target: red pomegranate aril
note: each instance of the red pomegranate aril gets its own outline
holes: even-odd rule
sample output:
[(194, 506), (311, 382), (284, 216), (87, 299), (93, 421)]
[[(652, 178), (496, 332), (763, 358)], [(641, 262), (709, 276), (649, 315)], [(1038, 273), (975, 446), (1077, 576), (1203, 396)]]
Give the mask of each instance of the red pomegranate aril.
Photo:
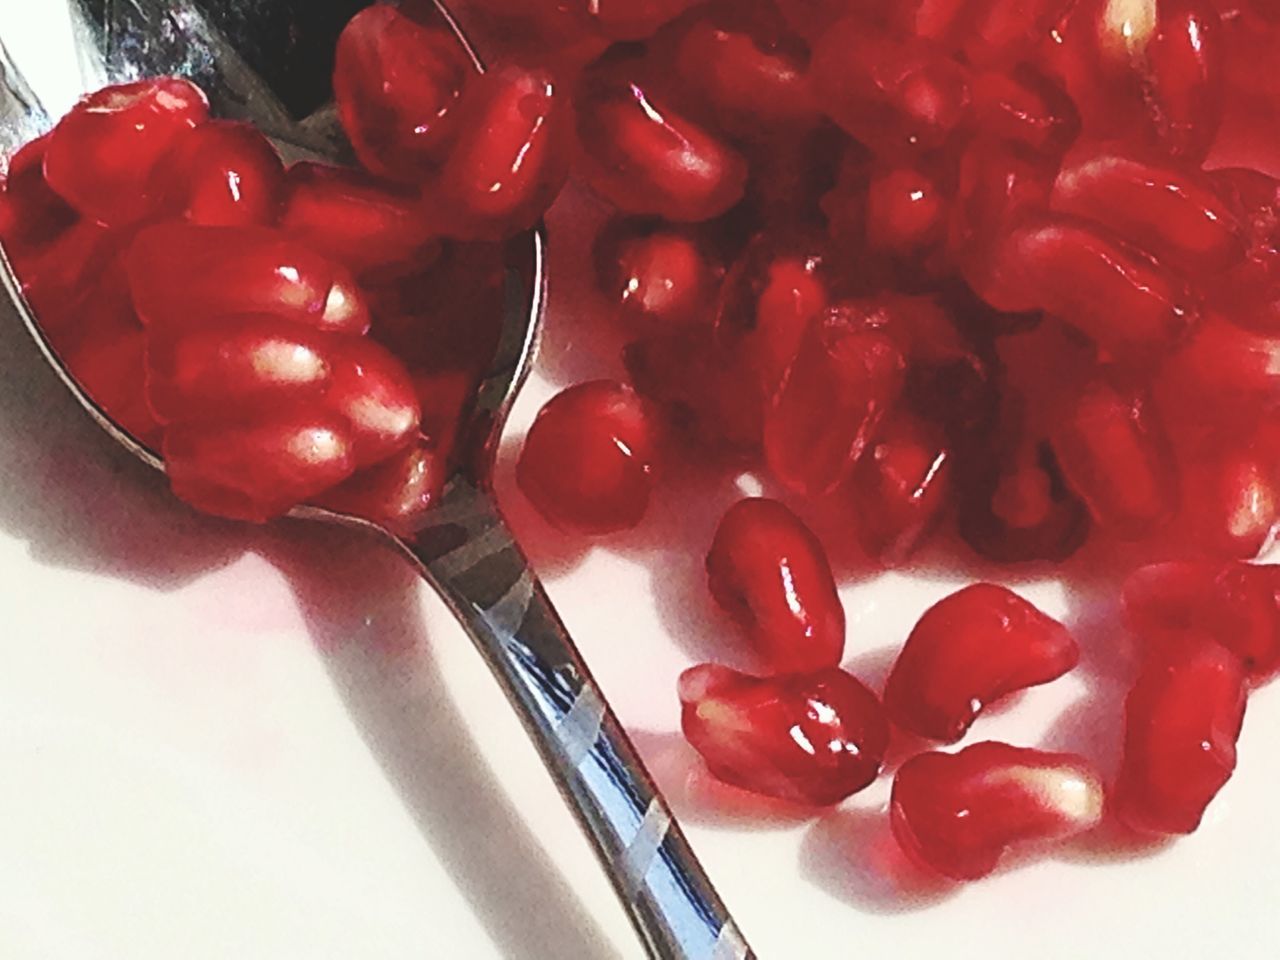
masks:
[(1169, 160), (1149, 157), (1125, 144), (1086, 144), (1068, 154), (1056, 181), (1051, 200), (1054, 210), (1101, 223), (1117, 236), (1153, 254), (1160, 261), (1199, 277), (1222, 271), (1243, 256), (1234, 216), (1216, 193), (1210, 180), (1197, 170)]
[(1052, 165), (1025, 145), (1011, 142), (979, 139), (966, 148), (961, 157), (956, 198), (953, 204), (948, 239), (948, 252), (977, 294), (990, 302), (1000, 300), (999, 276), (992, 268), (993, 249), (1009, 230), (1024, 220), (1047, 210), (1054, 174)]
[(747, 179), (747, 162), (731, 145), (677, 110), (647, 74), (653, 67), (633, 58), (601, 64), (584, 76), (577, 103), (578, 161), (575, 171), (592, 190), (623, 213), (660, 216), (672, 222), (702, 222), (723, 214), (743, 197)]
[(1067, 629), (1010, 590), (993, 584), (979, 583), (951, 594), (926, 611), (911, 633), (889, 677), (885, 691), (885, 705), (891, 719), (901, 728), (934, 740), (952, 743), (962, 738), (984, 707), (1009, 694), (1055, 680), (1076, 667), (1080, 651)]
[(829, 295), (821, 246), (801, 237), (795, 242), (763, 233), (752, 240), (730, 270), (720, 291), (716, 314), (717, 334), (725, 345), (739, 348), (758, 379), (764, 397), (773, 398), (782, 386), (808, 331), (816, 326), (828, 305)]
[(610, 41), (596, 30), (573, 0), (573, 4), (556, 0), (536, 6), (524, 0), (482, 0), (473, 6), (484, 8), (476, 11), (476, 28), (485, 38), (486, 55), (498, 63), (539, 64), (548, 67), (558, 79), (565, 80), (575, 77), (589, 64), (604, 54), (611, 45)]
[(731, 5), (711, 9), (677, 27), (677, 34), (669, 39), (677, 77), (693, 98), (706, 104), (709, 120), (731, 133), (754, 139), (766, 130), (775, 132), (780, 128), (801, 128), (817, 124), (819, 114), (808, 80), (808, 50), (804, 43), (782, 31), (775, 18)]
[(547, 70), (507, 66), (489, 72), (471, 82), (459, 106), (460, 130), (438, 179), (427, 189), (424, 201), (433, 220), (438, 210), (446, 232), (459, 238), (493, 240), (512, 236), (535, 225), (559, 193), (567, 180), (570, 157), (571, 109), (564, 90)]
[(939, 43), (943, 48), (960, 54), (968, 62), (978, 66), (1006, 63), (1024, 57), (1037, 38), (1046, 33), (1071, 0), (909, 0), (896, 11), (897, 21), (911, 34)]
[(12, 258), (16, 251), (31, 251), (53, 240), (77, 221), (78, 215), (46, 182), (43, 171), (44, 160), (50, 135), (47, 134), (28, 143), (13, 154), (0, 196), (0, 235)]
[(361, 11), (347, 25), (337, 43), (333, 89), (343, 126), (363, 166), (379, 176), (406, 183), (418, 183), (428, 178), (440, 164), (456, 131), (459, 99), (476, 69), (456, 37), (446, 29), (418, 24), (389, 4), (374, 4)]
[(1066, 151), (1080, 134), (1080, 121), (1074, 103), (1059, 83), (1028, 63), (1020, 63), (1005, 71), (980, 71), (970, 80), (973, 128), (985, 137), (1021, 143), (1041, 154), (1056, 157)]
[(889, 419), (853, 474), (852, 493), (857, 515), (858, 532), (864, 548), (883, 562), (894, 564), (902, 562), (919, 546), (940, 520), (950, 502), (952, 466), (952, 455), (939, 430), (921, 419), (900, 411)]
[(348, 270), (279, 232), (258, 228), (207, 227), (169, 222), (145, 229), (134, 241), (126, 260), (135, 305), (144, 325), (158, 329), (191, 329), (230, 314), (264, 314), (326, 331), (362, 334), (369, 328), (368, 305)]
[(300, 410), (284, 410), (247, 422), (195, 422), (170, 425), (166, 430), (162, 450), (172, 489), (180, 499), (202, 511), (231, 519), (263, 523), (324, 492), (351, 477), (356, 467), (345, 425), (335, 416)]
[(736, 622), (756, 656), (769, 673), (798, 673), (839, 666), (845, 647), (845, 617), (827, 557), (820, 541), (804, 523), (783, 504), (770, 499), (753, 498), (740, 501), (726, 513), (719, 525), (706, 560), (709, 588), (718, 605)]
[(280, 225), (284, 232), (302, 242), (306, 247), (339, 263), (359, 275), (373, 270), (408, 269), (423, 266), (433, 258), (436, 231), (413, 194), (391, 187), (359, 171), (302, 161), (288, 169)]
[(84, 97), (59, 123), (49, 139), (44, 164), (45, 177), (52, 188), (84, 216), (112, 226), (123, 226), (143, 220), (150, 214), (149, 180), (155, 167), (180, 135), (208, 119), (208, 103), (202, 91), (187, 80), (165, 77), (109, 87)]
[(94, 317), (95, 322), (63, 356), (66, 365), (85, 392), (115, 422), (141, 443), (154, 449), (160, 445), (161, 427), (148, 408), (141, 388), (145, 374), (145, 334), (139, 325), (122, 322), (127, 318), (109, 319)]
[(675, 436), (684, 441), (685, 453), (698, 457), (751, 458), (758, 454), (761, 440), (764, 399), (755, 368), (735, 351), (725, 349), (711, 329), (691, 328), (676, 334), (646, 338), (626, 346), (623, 357), (631, 385), (660, 411)]
[(724, 271), (704, 239), (686, 229), (670, 227), (644, 220), (617, 220), (604, 230), (597, 241), (595, 255), (598, 280), (602, 293), (616, 306), (620, 318), (630, 327), (641, 329), (675, 328), (688, 324), (709, 324), (713, 321), (715, 294)]
[(250, 416), (283, 403), (302, 403), (321, 399), (332, 377), (331, 362), (338, 342), (330, 336), (271, 316), (222, 318), (217, 323), (171, 334), (156, 331), (148, 340), (146, 393), (151, 409), (162, 424), (190, 420), (218, 420)]
[(1244, 668), (1237, 656), (1205, 636), (1188, 633), (1150, 655), (1126, 701), (1124, 757), (1111, 802), (1113, 815), (1132, 830), (1152, 834), (1184, 834), (1193, 832), (1200, 824), (1206, 809), (1234, 771), (1237, 759), (1236, 746), (1244, 717), (1246, 692)]
[(878, 776), (889, 741), (889, 727), (876, 696), (854, 677), (835, 668), (809, 673), (761, 679), (747, 676), (718, 665), (706, 664), (691, 668), (679, 678), (683, 732), (717, 779), (749, 791), (806, 806), (830, 806), (869, 786)]
[(1245, 445), (1242, 449), (1214, 450), (1181, 458), (1180, 469), (1183, 479), (1183, 508), (1175, 524), (1189, 549), (1213, 557), (1248, 560), (1256, 557), (1270, 541), (1280, 519), (1280, 475), (1275, 458)]
[(80, 328), (84, 322), (83, 301), (87, 294), (101, 279), (120, 252), (121, 245), (130, 242), (128, 233), (110, 230), (91, 220), (78, 220), (49, 241), (31, 249), (20, 243), (11, 245), (6, 237), (6, 250), (27, 299), (39, 318), (43, 330), (52, 335)]
[(387, 350), (373, 341), (344, 337), (332, 358), (330, 383), (324, 399), (324, 409), (341, 416), (346, 422), (351, 455), (358, 469), (373, 465), (402, 450), (417, 437), (421, 413), (414, 384), (404, 366)]
[(1202, 412), (1205, 402), (1227, 402), (1270, 405), (1280, 400), (1280, 329), (1271, 335), (1239, 327), (1219, 314), (1209, 314), (1174, 353), (1166, 359), (1161, 375), (1160, 398), (1163, 403), (1167, 394), (1175, 394), (1170, 405), (1180, 410), (1182, 403), (1191, 404)]
[(1267, 174), (1248, 169), (1228, 168), (1207, 172), (1206, 178), (1232, 214), (1245, 253), (1211, 285), (1210, 298), (1215, 307), (1237, 324), (1261, 331), (1280, 331), (1280, 182)]
[(936, 181), (920, 169), (901, 166), (877, 171), (872, 177), (868, 191), (866, 218), (867, 241), (871, 247), (902, 255), (917, 252), (942, 239), (949, 207), (947, 199)]
[(890, 811), (894, 835), (907, 854), (944, 876), (961, 881), (977, 880), (993, 872), (1008, 849), (1016, 845), (1059, 840), (1091, 830), (1101, 822), (1104, 809), (1104, 789), (1100, 776), (1083, 757), (1014, 747), (1002, 743), (982, 742), (954, 754), (923, 753), (905, 762), (894, 778)]
[(1157, 657), (1188, 634), (1209, 637), (1241, 658), (1252, 679), (1268, 678), (1280, 669), (1280, 610), (1277, 606), (1277, 591), (1280, 585), (1277, 566), (1194, 561), (1156, 563), (1136, 570), (1124, 583), (1123, 594), (1125, 620), (1144, 648)]
[(1170, 154), (1198, 163), (1204, 158), (1218, 130), (1222, 113), (1224, 56), (1221, 44), (1221, 21), (1213, 3), (1204, 0), (1084, 0), (1072, 7), (1051, 33), (1046, 53), (1080, 108), (1086, 133), (1099, 138), (1118, 137), (1155, 144)]
[(1115, 354), (1148, 357), (1173, 345), (1198, 318), (1200, 308), (1195, 296), (1178, 276), (1140, 251), (1125, 244), (1091, 223), (1064, 217), (1038, 218), (1014, 229), (998, 243), (991, 264), (993, 282), (984, 285), (983, 296), (995, 307), (1006, 312), (1041, 310), (1082, 331), (1104, 349)]
[(447, 479), (447, 457), (438, 449), (416, 444), (374, 466), (361, 470), (345, 482), (325, 492), (313, 501), (316, 505), (348, 515), (355, 516), (395, 529), (418, 518), (437, 502)]
[(835, 23), (855, 12), (870, 22), (880, 24), (887, 23), (887, 15), (895, 5), (895, 0), (774, 0), (774, 4), (788, 25), (800, 35), (811, 41), (818, 39)]
[(774, 477), (792, 490), (813, 495), (829, 493), (846, 480), (902, 389), (905, 367), (903, 356), (891, 338), (879, 333), (846, 330), (834, 324), (815, 325), (807, 331), (785, 382), (766, 410), (763, 428), (763, 443), (767, 463)]
[(1167, 440), (1163, 437), (1144, 398), (1121, 393), (1099, 379), (1080, 386), (1058, 409), (1051, 429), (1053, 450), (1066, 482), (1088, 505), (1099, 526), (1128, 539), (1137, 539), (1159, 527), (1176, 512), (1178, 505), (1177, 474)]
[(965, 119), (969, 106), (969, 92), (965, 68), (925, 41), (897, 37), (854, 16), (838, 22), (815, 42), (810, 75), (817, 98), (830, 117), (850, 134), (879, 153), (892, 156), (931, 150), (942, 146)]
[(647, 509), (653, 484), (652, 471), (656, 449), (654, 432), (641, 400), (626, 386), (610, 381), (596, 381), (574, 386), (554, 397), (540, 412), (526, 440), (517, 465), (517, 477), (520, 488), (545, 519), (560, 530), (598, 536), (638, 526)]
[(251, 124), (214, 120), (180, 133), (155, 166), (147, 186), (155, 216), (167, 219), (184, 219), (195, 224), (214, 226), (273, 226), (279, 216), (284, 177), (283, 162), (272, 143)]
[(575, 0), (577, 6), (584, 10), (589, 23), (604, 36), (615, 41), (628, 41), (643, 40), (652, 36), (663, 26), (704, 1), (702, 0)]

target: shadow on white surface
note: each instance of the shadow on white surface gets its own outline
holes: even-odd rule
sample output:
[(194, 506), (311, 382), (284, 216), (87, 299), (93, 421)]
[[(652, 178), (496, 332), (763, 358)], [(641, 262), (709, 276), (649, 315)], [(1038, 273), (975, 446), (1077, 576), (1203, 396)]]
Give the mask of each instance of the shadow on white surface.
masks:
[(437, 856), (474, 909), (502, 956), (514, 960), (618, 960), (616, 951), (552, 863), (479, 754), (464, 713), (447, 692), (431, 650), (418, 600), (417, 577), (403, 560), (379, 544), (344, 531), (318, 528), (291, 531), (290, 541), (271, 548), (269, 557), (291, 584), (317, 648), (358, 729)]
[(174, 590), (204, 573), (224, 567), (241, 555), (260, 535), (259, 531), (198, 515), (170, 496), (161, 477), (111, 440), (82, 409), (48, 367), (6, 298), (0, 311), (0, 530), (28, 543), (33, 559), (51, 566), (116, 577), (160, 590)]
[[(616, 960), (616, 953), (557, 872), (477, 754), (464, 717), (440, 685), (425, 634), (412, 570), (391, 552), (346, 532), (286, 522), (264, 529), (223, 522), (194, 513), (169, 495), (164, 480), (103, 434), (49, 369), (8, 304), (0, 312), (0, 491), (0, 530), (28, 543), (32, 558), (41, 564), (116, 578), (161, 591), (175, 590), (255, 549), (283, 571), (295, 590), (316, 645), (359, 730), (503, 956), (518, 960)], [(382, 646), (350, 642), (367, 631), (366, 610), (382, 610)]]

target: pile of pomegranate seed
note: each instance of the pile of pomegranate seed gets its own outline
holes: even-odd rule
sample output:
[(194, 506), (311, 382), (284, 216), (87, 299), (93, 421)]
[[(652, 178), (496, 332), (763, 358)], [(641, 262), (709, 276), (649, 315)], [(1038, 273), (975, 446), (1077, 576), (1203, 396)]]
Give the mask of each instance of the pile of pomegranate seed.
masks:
[(913, 756), (895, 770), (888, 820), (904, 851), (944, 876), (964, 881), (990, 874), (1010, 845), (1062, 841), (1110, 818), (1143, 835), (1191, 833), (1233, 770), (1248, 691), (1280, 671), (1280, 572), (1256, 562), (1280, 524), (1280, 180), (1280, 144), (1248, 119), (1280, 108), (1280, 90), (1238, 67), (1280, 53), (1275, 4), (1218, 0), (472, 0), (494, 64), (479, 75), (424, 0), (362, 11), (340, 39), (333, 90), (362, 171), (283, 161), (252, 127), (209, 119), (201, 91), (178, 79), (149, 80), (96, 93), (12, 160), (0, 209), (0, 233), (52, 342), (100, 405), (163, 455), (176, 493), (204, 511), (260, 522), (309, 501), (393, 522), (429, 508), (448, 469), (458, 425), (497, 340), (503, 240), (535, 224), (571, 177), (611, 211), (594, 248), (599, 289), (622, 336), (626, 378), (573, 385), (543, 408), (522, 449), (516, 477), (529, 502), (564, 535), (604, 538), (640, 525), (674, 462), (756, 477), (772, 496), (742, 500), (726, 512), (705, 557), (709, 592), (737, 630), (755, 675), (703, 663), (680, 678), (684, 733), (718, 779), (804, 807), (835, 805), (878, 779), (895, 738), (953, 744), (980, 728), (987, 705), (1071, 672), (1081, 654), (1067, 629), (1003, 586), (979, 582), (939, 601), (910, 632), (881, 697), (844, 670), (846, 618), (823, 541), (792, 509), (843, 504), (852, 521), (824, 535), (857, 541), (875, 562), (907, 568), (925, 549), (1002, 565), (1063, 562), (1085, 548), (1127, 572), (1116, 588), (1142, 664), (1126, 703), (1121, 770), (1105, 778), (1088, 758), (990, 742)]

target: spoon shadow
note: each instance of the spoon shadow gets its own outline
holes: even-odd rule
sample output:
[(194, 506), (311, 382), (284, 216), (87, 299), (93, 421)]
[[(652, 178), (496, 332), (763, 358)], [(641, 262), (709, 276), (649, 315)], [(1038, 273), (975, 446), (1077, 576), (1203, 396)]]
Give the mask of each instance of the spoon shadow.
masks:
[(318, 527), (295, 527), (268, 550), (270, 559), (290, 583), (318, 651), (359, 732), (413, 816), (421, 832), (474, 909), (502, 956), (516, 960), (618, 960), (618, 953), (553, 864), (480, 756), (464, 715), (445, 688), (424, 627), (413, 571), (395, 554), (370, 538)]
[(50, 369), (6, 297), (0, 311), (0, 531), (25, 541), (34, 560), (48, 566), (113, 576), (162, 591), (173, 591), (203, 574), (228, 566), (263, 535), (259, 530), (199, 515), (169, 495), (164, 478), (132, 456), (92, 421)]
[(363, 736), (413, 812), (415, 819), (505, 957), (521, 960), (617, 960), (616, 953), (566, 885), (481, 762), (458, 707), (445, 695), (424, 634), (412, 570), (390, 551), (350, 533), (302, 523), (256, 528), (197, 515), (171, 496), (163, 477), (122, 449), (91, 420), (49, 368), (9, 304), (0, 309), (0, 532), (24, 540), (34, 561), (48, 566), (112, 577), (163, 592), (176, 590), (228, 565), (251, 549), (261, 554), (289, 578), (321, 656)]

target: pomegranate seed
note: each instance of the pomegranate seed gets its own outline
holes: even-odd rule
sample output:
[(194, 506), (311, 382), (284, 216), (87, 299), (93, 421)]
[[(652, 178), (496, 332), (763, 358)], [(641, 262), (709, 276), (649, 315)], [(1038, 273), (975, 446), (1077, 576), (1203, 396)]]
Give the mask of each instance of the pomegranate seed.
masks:
[(39, 317), (42, 329), (51, 336), (83, 325), (83, 310), (86, 293), (97, 285), (119, 253), (121, 244), (128, 244), (127, 234), (108, 229), (93, 221), (79, 220), (48, 242), (31, 249), (21, 244), (5, 248), (29, 303)]
[(413, 195), (388, 187), (362, 172), (303, 161), (289, 168), (280, 227), (308, 247), (361, 275), (374, 269), (419, 267), (430, 261), (434, 252), (432, 229)]
[(358, 468), (371, 466), (402, 450), (416, 438), (421, 415), (414, 384), (401, 363), (384, 348), (371, 341), (344, 337), (331, 362), (331, 377), (324, 403), (326, 409), (343, 417), (347, 424), (351, 455)]
[(1280, 298), (1280, 183), (1266, 174), (1246, 169), (1221, 169), (1207, 173), (1207, 179), (1231, 212), (1231, 222), (1237, 227), (1244, 252), (1213, 284), (1211, 292), (1214, 305), (1234, 322), (1257, 330), (1274, 331), (1280, 328), (1280, 310), (1276, 306)]
[(1054, 187), (1052, 201), (1054, 210), (1099, 222), (1125, 240), (1154, 254), (1160, 261), (1200, 276), (1224, 270), (1243, 255), (1234, 231), (1235, 221), (1226, 204), (1218, 198), (1210, 180), (1198, 171), (1168, 160), (1152, 159), (1127, 146), (1114, 144), (1087, 145), (1073, 151), (1065, 160)]
[(637, 328), (676, 328), (684, 325), (709, 322), (714, 308), (715, 294), (724, 271), (704, 240), (687, 229), (668, 227), (642, 220), (619, 219), (602, 232), (595, 249), (598, 282), (602, 291), (617, 307), (619, 314), (626, 324)]
[(1003, 63), (1024, 56), (1032, 41), (1047, 32), (1069, 4), (1069, 0), (939, 0), (913, 0), (902, 5), (897, 14), (899, 20), (914, 35), (937, 42), (948, 50), (962, 53), (967, 61), (979, 66)]
[(722, 340), (729, 345), (741, 344), (749, 365), (754, 371), (765, 397), (777, 396), (809, 330), (816, 325), (828, 304), (828, 290), (823, 270), (823, 251), (803, 238), (794, 242), (763, 234), (754, 239), (732, 267), (720, 291), (715, 324)]
[(885, 706), (892, 720), (902, 728), (931, 739), (947, 742), (960, 740), (985, 706), (1013, 692), (1055, 680), (1076, 667), (1080, 650), (1066, 628), (1011, 591), (1001, 586), (983, 583), (969, 586), (939, 601), (924, 614), (911, 633), (891, 673), (885, 691)]
[(785, 382), (766, 411), (763, 427), (763, 445), (769, 469), (778, 480), (795, 491), (818, 495), (832, 491), (847, 478), (902, 389), (905, 366), (903, 356), (890, 338), (878, 333), (846, 330), (826, 323), (807, 331)]
[(1023, 414), (1010, 414), (1010, 408), (1018, 406), (1006, 391), (998, 425), (989, 435), (984, 431), (967, 438), (970, 445), (957, 462), (958, 508), (959, 530), (963, 538), (979, 555), (1001, 563), (1018, 563), (1041, 560), (1062, 561), (1073, 554), (1086, 542), (1090, 529), (1090, 515), (1083, 502), (1066, 487), (1049, 444), (1029, 430)]
[(965, 68), (925, 41), (897, 37), (854, 16), (835, 24), (816, 41), (813, 53), (812, 78), (817, 97), (829, 115), (850, 134), (879, 153), (897, 155), (939, 148), (964, 120), (970, 102)]
[(585, 10), (588, 20), (600, 33), (611, 40), (624, 41), (644, 40), (650, 37), (663, 26), (698, 4), (703, 0), (577, 0), (577, 5)]
[(1221, 22), (1214, 5), (1206, 0), (1084, 0), (1073, 5), (1052, 32), (1046, 53), (1081, 111), (1086, 133), (1100, 138), (1139, 138), (1196, 163), (1203, 159), (1218, 130), (1222, 112), (1223, 58), (1220, 42)]
[(137, 236), (127, 256), (127, 267), (135, 305), (145, 326), (189, 329), (233, 314), (263, 314), (328, 331), (363, 334), (369, 326), (368, 306), (347, 269), (277, 232), (258, 228), (209, 227), (172, 223), (149, 227)]
[(1133, 540), (1159, 527), (1176, 512), (1178, 503), (1177, 474), (1166, 441), (1154, 424), (1147, 404), (1141, 397), (1123, 395), (1103, 381), (1097, 380), (1084, 385), (1060, 407), (1052, 433), (1053, 451), (1068, 485), (1083, 499), (1100, 526)]
[(46, 134), (22, 147), (11, 157), (0, 200), (0, 239), (5, 243), (11, 258), (19, 251), (28, 252), (49, 243), (74, 224), (79, 215), (47, 185), (43, 171), (44, 160), (50, 135)]
[(1239, 657), (1253, 679), (1267, 678), (1280, 670), (1280, 610), (1277, 606), (1277, 590), (1280, 586), (1277, 567), (1246, 564), (1180, 561), (1156, 564), (1138, 569), (1125, 582), (1123, 591), (1124, 611), (1128, 627), (1157, 656), (1187, 635), (1210, 637)]
[(144, 219), (150, 212), (148, 185), (153, 169), (181, 134), (208, 119), (208, 102), (199, 87), (179, 78), (157, 78), (106, 88), (83, 98), (57, 126), (48, 141), (43, 170), (50, 186), (84, 216), (112, 226), (124, 226)]
[(937, 524), (950, 500), (952, 465), (952, 454), (938, 429), (912, 415), (900, 412), (890, 418), (854, 473), (852, 490), (859, 520), (859, 531), (864, 548), (872, 555), (888, 563), (899, 563), (909, 556)]
[(1080, 120), (1074, 103), (1059, 83), (1029, 63), (1020, 63), (1006, 71), (981, 71), (971, 78), (972, 120), (974, 128), (986, 137), (1020, 143), (1043, 155), (1060, 156), (1077, 138), (1080, 131)]
[(393, 529), (405, 527), (425, 512), (438, 501), (447, 477), (446, 459), (438, 450), (420, 445), (414, 445), (375, 466), (360, 471), (344, 483), (327, 491), (314, 500), (315, 504), (347, 515), (356, 516)]
[(156, 215), (166, 219), (185, 219), (192, 223), (211, 226), (273, 226), (278, 219), (284, 179), (283, 163), (271, 142), (250, 124), (214, 120), (181, 132), (155, 166), (146, 188)]
[(786, 506), (774, 500), (753, 498), (740, 501), (722, 518), (706, 560), (709, 588), (718, 605), (734, 619), (769, 673), (786, 673), (812, 671), (840, 665), (845, 645), (845, 618), (827, 557), (820, 541)]
[(994, 282), (986, 285), (983, 294), (995, 308), (1008, 312), (1043, 310), (1080, 330), (1110, 352), (1142, 355), (1172, 344), (1197, 319), (1199, 307), (1193, 295), (1174, 274), (1138, 250), (1131, 248), (1089, 223), (1065, 218), (1038, 218), (1014, 229), (997, 245), (992, 264)]
[(331, 382), (333, 357), (339, 344), (331, 336), (273, 317), (241, 317), (171, 334), (158, 332), (149, 339), (147, 354), (147, 399), (160, 423), (249, 417), (282, 404), (302, 404), (320, 399)]
[(788, 35), (775, 18), (761, 9), (745, 10), (735, 4), (709, 8), (679, 26), (677, 35), (668, 39), (678, 80), (705, 107), (709, 121), (734, 134), (758, 139), (763, 127), (805, 128), (816, 124), (819, 115), (808, 80), (808, 49), (803, 42)]
[(598, 381), (577, 385), (556, 396), (543, 408), (528, 435), (518, 463), (517, 476), (520, 488), (549, 523), (563, 530), (598, 535), (629, 529), (639, 524), (647, 509), (653, 482), (652, 473), (655, 451), (653, 432), (641, 401), (629, 388), (611, 381)]
[(439, 258), (424, 269), (405, 274), (402, 269), (382, 278), (366, 274), (363, 286), (370, 298), (370, 309), (376, 318), (370, 334), (415, 370), (466, 369), (478, 374), (486, 372), (495, 356), (501, 335), (505, 290), (506, 272), (502, 246), (481, 243), (469, 244), (446, 242)]
[(575, 0), (572, 5), (554, 0), (536, 5), (524, 0), (481, 0), (473, 6), (482, 8), (477, 29), (486, 39), (486, 49), (500, 63), (536, 63), (545, 65), (560, 79), (571, 79), (609, 48), (611, 42), (595, 29)]
[(673, 222), (700, 222), (719, 216), (743, 198), (747, 177), (746, 160), (726, 142), (671, 107), (642, 75), (641, 64), (624, 60), (595, 69), (584, 78), (578, 106), (579, 165), (576, 171), (594, 191), (624, 213), (660, 216)]
[(379, 176), (407, 183), (422, 182), (436, 170), (457, 130), (458, 103), (475, 68), (454, 35), (447, 30), (418, 24), (388, 4), (374, 4), (361, 11), (347, 24), (337, 43), (333, 87), (342, 124), (363, 166)]
[(454, 451), (460, 431), (466, 426), (481, 379), (472, 371), (447, 369), (428, 373), (414, 372), (415, 392), (423, 414), (419, 428), (422, 435), (441, 461), (447, 461)]
[(887, 10), (894, 5), (886, 0), (775, 0), (775, 6), (792, 29), (810, 41), (820, 37), (835, 23), (855, 11), (869, 22), (885, 23)]
[(1280, 518), (1280, 478), (1274, 456), (1266, 456), (1246, 442), (1241, 449), (1211, 451), (1182, 459), (1180, 465), (1183, 481), (1183, 508), (1176, 525), (1193, 549), (1215, 557), (1246, 560), (1256, 557), (1269, 542)]
[(1189, 834), (1199, 826), (1206, 808), (1229, 778), (1236, 765), (1236, 744), (1243, 723), (1246, 695), (1244, 670), (1237, 656), (1204, 637), (1188, 633), (1149, 656), (1126, 701), (1124, 758), (1111, 803), (1115, 815), (1130, 828), (1147, 834)]
[(995, 303), (1001, 300), (998, 274), (993, 269), (992, 258), (998, 243), (1012, 227), (1047, 208), (1054, 172), (1046, 161), (1025, 145), (979, 139), (969, 146), (961, 157), (956, 198), (954, 203), (948, 239), (948, 251), (973, 289), (986, 300)]
[(565, 94), (547, 71), (510, 66), (487, 73), (470, 84), (459, 106), (460, 130), (437, 182), (428, 191), (428, 206), (437, 206), (450, 234), (465, 239), (501, 239), (534, 226), (564, 186), (568, 176), (570, 123)]
[(170, 425), (165, 432), (163, 453), (172, 489), (179, 498), (204, 512), (233, 519), (263, 523), (341, 483), (354, 473), (355, 463), (344, 424), (333, 416), (299, 411), (284, 411), (245, 423), (194, 422)]
[(867, 240), (872, 247), (903, 255), (919, 251), (942, 239), (948, 209), (947, 200), (936, 182), (920, 169), (906, 167), (895, 167), (878, 171), (871, 179), (867, 200), (866, 221)]
[(1244, 329), (1217, 315), (1210, 314), (1175, 353), (1166, 360), (1162, 375), (1164, 389), (1180, 392), (1183, 399), (1195, 404), (1213, 401), (1269, 404), (1280, 398), (1280, 333), (1269, 335)]
[(145, 335), (135, 319), (127, 315), (103, 313), (92, 316), (91, 322), (75, 344), (63, 352), (63, 359), (81, 387), (108, 416), (137, 440), (152, 449), (158, 448), (161, 428), (147, 406), (141, 388), (145, 372)]
[(688, 669), (679, 680), (684, 735), (704, 759), (710, 772), (722, 781), (753, 792), (808, 806), (830, 806), (869, 786), (878, 775), (889, 740), (889, 728), (876, 696), (854, 677), (836, 669), (764, 679), (750, 677), (717, 665), (705, 664)]
[(629, 379), (637, 391), (661, 410), (675, 434), (686, 441), (686, 451), (699, 455), (724, 453), (736, 458), (757, 453), (761, 443), (763, 399), (754, 368), (733, 352), (724, 350), (710, 330), (694, 329), (673, 335), (653, 337), (630, 344), (623, 353)]
[(948, 878), (963, 881), (980, 879), (994, 871), (1005, 852), (1014, 845), (1063, 839), (1093, 829), (1101, 822), (1104, 806), (1104, 789), (1098, 773), (1081, 757), (1020, 748), (994, 742), (979, 742), (953, 755), (937, 752), (921, 754), (904, 763), (894, 779), (890, 812), (894, 836), (910, 856)]

